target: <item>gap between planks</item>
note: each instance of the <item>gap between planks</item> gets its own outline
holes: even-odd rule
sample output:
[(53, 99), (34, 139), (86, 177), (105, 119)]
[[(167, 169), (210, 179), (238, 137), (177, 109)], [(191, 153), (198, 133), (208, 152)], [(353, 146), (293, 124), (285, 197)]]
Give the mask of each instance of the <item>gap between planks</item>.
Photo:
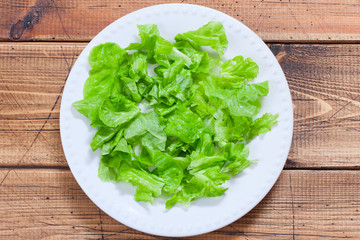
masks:
[[(293, 167), (286, 167), (286, 164), (282, 171), (360, 171), (360, 166), (356, 167), (345, 166), (343, 167), (303, 167), (299, 168)], [(36, 166), (28, 165), (23, 165), (19, 166), (15, 165), (3, 165), (5, 166), (0, 165), (0, 170), (25, 169), (23, 170), (31, 169), (35, 170), (40, 169), (38, 170), (43, 169), (48, 170), (46, 169), (53, 170), (70, 170), (69, 166), (61, 166), (41, 165)]]
[[(345, 45), (352, 44), (360, 44), (360, 40), (330, 40), (332, 41), (326, 40), (272, 40), (261, 40), (266, 44), (300, 44), (298, 45), (305, 44), (320, 44), (318, 45), (324, 44), (328, 45), (337, 44), (341, 44)], [(80, 44), (82, 43), (87, 44), (91, 42), (87, 40), (83, 40), (61, 41), (57, 41), (37, 40), (33, 40), (11, 41), (7, 41), (0, 39), (0, 44), (4, 44), (2, 45), (9, 44), (22, 44), (26, 43), (33, 44), (35, 43), (52, 45), (67, 44)]]

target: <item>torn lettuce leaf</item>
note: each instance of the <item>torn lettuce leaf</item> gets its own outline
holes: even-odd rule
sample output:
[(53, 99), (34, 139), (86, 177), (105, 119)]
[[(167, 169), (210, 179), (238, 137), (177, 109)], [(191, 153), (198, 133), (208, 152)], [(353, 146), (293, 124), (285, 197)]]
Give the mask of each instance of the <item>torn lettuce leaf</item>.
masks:
[[(238, 56), (223, 62), (222, 57), (228, 45), (224, 27), (220, 22), (212, 21), (198, 29), (176, 35), (174, 43), (162, 37), (158, 28), (155, 24), (138, 25), (140, 42), (130, 44), (124, 49), (115, 43), (105, 43), (94, 47), (89, 54), (89, 64), (91, 68), (83, 89), (83, 99), (73, 103), (73, 107), (90, 120), (90, 125), (98, 128), (90, 144), (93, 151), (100, 149), (100, 161), (97, 176), (103, 181), (109, 181), (114, 183), (127, 182), (136, 187), (135, 200), (153, 203), (154, 198), (164, 195), (168, 197), (166, 208), (170, 208), (178, 203), (187, 206), (196, 199), (204, 197), (214, 197), (223, 195), (227, 189), (222, 186), (232, 176), (237, 174), (250, 166), (248, 143), (256, 137), (269, 131), (277, 122), (278, 115), (269, 113), (259, 116), (262, 100), (269, 92), (269, 82), (250, 83), (259, 74), (259, 67), (252, 59)], [(154, 69), (155, 74), (149, 75), (149, 68)], [(147, 111), (141, 111), (140, 105), (147, 107)], [(216, 51), (205, 51), (210, 47)]]
[(221, 81), (223, 85), (236, 88), (241, 87), (245, 84), (244, 83), (256, 78), (259, 72), (259, 68), (257, 64), (251, 59), (249, 58), (245, 59), (241, 55), (227, 61), (221, 65), (221, 69), (220, 73), (221, 77)]
[(175, 41), (180, 41), (184, 39), (188, 39), (201, 46), (208, 46), (212, 48), (218, 52), (220, 58), (221, 57), (223, 56), (223, 50), (227, 48), (228, 44), (228, 42), (223, 25), (221, 23), (213, 21), (210, 21), (209, 23), (201, 27), (197, 30), (193, 31), (189, 31), (185, 33), (179, 34), (175, 37)]

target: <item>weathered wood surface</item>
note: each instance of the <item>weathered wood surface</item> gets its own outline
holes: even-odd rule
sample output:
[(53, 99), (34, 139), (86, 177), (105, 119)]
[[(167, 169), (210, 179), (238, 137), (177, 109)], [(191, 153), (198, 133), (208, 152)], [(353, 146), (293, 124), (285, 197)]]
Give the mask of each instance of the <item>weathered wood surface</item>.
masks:
[[(72, 65), (86, 44), (91, 39), (110, 23), (135, 10), (156, 4), (175, 2), (192, 3), (214, 8), (232, 16), (245, 24), (267, 42), (283, 68), (292, 94), (294, 109), (294, 133), (292, 145), (286, 166), (275, 186), (260, 204), (243, 218), (224, 228), (208, 234), (185, 239), (243, 240), (266, 239), (360, 239), (360, 56), (360, 44), (298, 44), (303, 43), (360, 43), (360, 2), (356, 0), (337, 1), (333, 0), (248, 0), (244, 1), (226, 0), (179, 0), (175, 1), (165, 0), (148, 1), (142, 0), (101, 1), (33, 0), (11, 1), (0, 1), (0, 217), (0, 239), (165, 239), (139, 232), (121, 224), (111, 218), (94, 205), (80, 188), (67, 167), (60, 140), (59, 125), (59, 112), (63, 88)], [(50, 41), (36, 44), (30, 41)], [(286, 43), (292, 44), (271, 44), (271, 42)]]
[[(292, 146), (286, 168), (360, 168), (360, 140), (359, 136), (360, 122), (360, 45), (316, 45), (270, 44), (269, 46), (280, 62), (287, 78), (291, 90), (294, 107), (294, 134)], [(0, 157), (2, 166), (67, 166), (61, 146), (59, 130), (59, 111), (61, 94), (68, 72), (81, 50), (85, 47), (85, 43), (0, 43)]]
[(359, 136), (360, 122), (360, 45), (270, 45), (271, 49), (276, 56), (284, 71), (288, 81), (294, 106), (294, 132), (292, 146), (286, 166), (303, 167), (339, 167), (360, 168), (360, 140)]
[[(263, 239), (340, 239), (344, 238), (359, 239), (360, 205), (359, 197), (360, 193), (360, 171), (322, 171), (300, 170), (284, 170), (275, 186), (263, 201), (246, 216), (232, 224), (217, 231), (204, 235), (186, 239)], [(0, 190), (0, 214), (1, 218), (0, 235), (2, 239), (158, 239), (160, 238), (136, 231), (119, 223), (97, 208), (86, 196), (75, 181), (69, 170), (53, 169), (14, 169), (10, 171), (3, 168), (0, 172), (1, 185)]]
[(171, 3), (191, 3), (205, 6), (219, 10), (241, 21), (257, 33), (263, 40), (275, 42), (288, 41), (294, 42), (303, 41), (345, 41), (356, 42), (360, 41), (360, 4), (358, 0), (337, 1), (333, 0), (255, 0), (251, 1), (233, 0), (179, 0), (175, 1), (165, 0), (148, 1), (144, 0), (124, 0), (120, 1), (102, 0), (85, 1), (51, 0), (11, 0), (0, 2), (0, 41), (16, 40), (69, 41), (89, 41), (106, 26), (121, 17), (133, 11), (156, 4)]

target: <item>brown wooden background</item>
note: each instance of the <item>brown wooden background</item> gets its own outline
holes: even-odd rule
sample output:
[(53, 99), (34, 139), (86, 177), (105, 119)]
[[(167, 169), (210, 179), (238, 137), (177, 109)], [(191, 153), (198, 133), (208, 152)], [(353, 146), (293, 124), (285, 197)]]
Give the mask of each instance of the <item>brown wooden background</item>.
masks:
[[(187, 239), (340, 239), (345, 238), (360, 239), (360, 24), (360, 1), (308, 0), (219, 0), (183, 0), (174, 2), (194, 3), (214, 8), (235, 17), (253, 30), (265, 41), (276, 56), (284, 71), (290, 87), (294, 106), (294, 135), (291, 149), (285, 169), (273, 189), (259, 205), (243, 218), (224, 228), (208, 234)], [(59, 109), (62, 92), (68, 73), (77, 57), (88, 42), (101, 30), (113, 21), (130, 12), (151, 5), (172, 2), (164, 0), (103, 0), (11, 0), (0, 2), (0, 239), (159, 239), (157, 237), (138, 232), (117, 222), (98, 209), (86, 196), (75, 181), (67, 165), (61, 145), (59, 131)]]

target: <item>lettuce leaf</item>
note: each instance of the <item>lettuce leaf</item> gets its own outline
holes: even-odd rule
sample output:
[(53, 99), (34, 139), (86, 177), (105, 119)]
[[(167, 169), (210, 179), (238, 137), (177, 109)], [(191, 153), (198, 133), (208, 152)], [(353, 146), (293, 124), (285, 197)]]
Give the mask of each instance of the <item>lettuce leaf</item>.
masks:
[(221, 23), (213, 21), (210, 21), (209, 23), (199, 28), (198, 30), (194, 31), (189, 31), (185, 33), (181, 34), (178, 34), (175, 38), (176, 42), (184, 39), (188, 39), (201, 46), (208, 46), (212, 48), (217, 51), (220, 57), (223, 55), (223, 50), (228, 47), (228, 42), (223, 25)]
[[(101, 149), (98, 176), (101, 180), (115, 183), (127, 182), (136, 187), (135, 200), (153, 203), (154, 198), (167, 194), (168, 199), (165, 205), (169, 209), (178, 203), (187, 206), (196, 199), (204, 197), (215, 197), (223, 195), (227, 189), (222, 186), (232, 176), (237, 174), (250, 166), (248, 143), (259, 135), (270, 131), (277, 122), (278, 115), (267, 113), (258, 117), (263, 99), (269, 92), (269, 82), (250, 83), (259, 74), (259, 67), (252, 59), (237, 56), (225, 62), (221, 59), (228, 44), (224, 28), (221, 23), (212, 21), (198, 29), (176, 35), (174, 43), (160, 36), (159, 30), (155, 24), (138, 25), (140, 42), (130, 44), (124, 49), (115, 43), (105, 43), (94, 47), (89, 54), (89, 64), (91, 68), (83, 89), (83, 99), (73, 103), (73, 107), (90, 120), (90, 125), (98, 128), (90, 144), (93, 151)], [(155, 74), (150, 77), (148, 69), (153, 69)], [(218, 56), (214, 56), (214, 51), (206, 51), (209, 47), (215, 50)]]
[(257, 64), (251, 59), (250, 58), (244, 59), (244, 57), (242, 56), (237, 56), (232, 59), (229, 60), (222, 64), (220, 73), (221, 75), (221, 80), (224, 85), (228, 85), (231, 87), (240, 87), (244, 85), (245, 81), (249, 81), (257, 77), (257, 76), (259, 72), (259, 68)]
[(247, 140), (249, 141), (260, 134), (263, 134), (271, 130), (271, 127), (277, 123), (278, 114), (272, 115), (273, 114), (266, 113), (261, 117), (253, 121), (250, 126), (250, 130), (247, 135)]
[(183, 169), (181, 165), (171, 156), (165, 153), (158, 151), (153, 151), (152, 154), (153, 161), (156, 167), (156, 170), (159, 176), (163, 179), (165, 184), (164, 185), (163, 190), (168, 193), (172, 193), (175, 192), (180, 185), (183, 177)]
[(164, 131), (164, 127), (160, 122), (159, 118), (155, 112), (151, 112), (149, 113), (141, 114), (125, 128), (125, 132), (124, 133), (125, 139), (131, 143), (135, 144), (140, 142), (141, 144), (149, 149), (154, 150), (164, 151), (166, 143), (167, 137)]
[(125, 49), (128, 50), (134, 50), (143, 51), (148, 53), (148, 56), (152, 56), (154, 53), (155, 46), (157, 38), (160, 34), (158, 29), (156, 25), (154, 24), (145, 24), (143, 25), (137, 25), (139, 32), (139, 36), (141, 40), (141, 43), (132, 43)]
[(104, 124), (109, 127), (115, 127), (119, 126), (128, 122), (132, 119), (140, 112), (140, 108), (133, 102), (129, 100), (124, 97), (120, 96), (120, 97), (104, 100), (99, 109), (99, 117)]
[(153, 203), (153, 198), (161, 195), (164, 184), (163, 179), (153, 174), (140, 170), (133, 168), (126, 163), (121, 165), (119, 176), (120, 181), (128, 182), (137, 187), (136, 192), (134, 197), (136, 201), (143, 201)]
[(172, 114), (167, 118), (168, 122), (164, 130), (167, 136), (171, 136), (176, 137), (186, 143), (192, 143), (199, 138), (201, 133), (205, 130), (205, 127), (199, 116), (188, 109), (184, 106), (178, 106), (176, 112)]
[(166, 204), (166, 208), (169, 209), (178, 203), (188, 206), (192, 201), (198, 198), (205, 197), (215, 197), (223, 195), (227, 189), (220, 186), (226, 181), (230, 179), (229, 175), (222, 173), (219, 166), (214, 166), (195, 173), (190, 179), (182, 185), (180, 190), (174, 194), (173, 194), (171, 198), (167, 200)]
[(228, 143), (224, 148), (224, 152), (227, 156), (227, 160), (228, 160), (222, 170), (222, 172), (231, 174), (232, 175), (236, 175), (236, 174), (250, 166), (250, 162), (251, 161), (247, 160), (249, 154), (249, 150), (245, 145), (244, 143), (240, 143), (236, 144), (232, 143)]

